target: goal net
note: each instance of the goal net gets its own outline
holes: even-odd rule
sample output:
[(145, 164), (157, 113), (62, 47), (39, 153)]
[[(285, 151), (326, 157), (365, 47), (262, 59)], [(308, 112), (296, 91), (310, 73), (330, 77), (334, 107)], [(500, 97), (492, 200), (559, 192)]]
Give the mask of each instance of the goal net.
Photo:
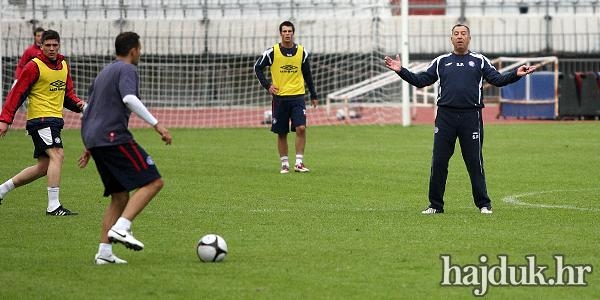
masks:
[[(278, 26), (283, 20), (291, 19), (296, 27), (295, 40), (309, 50), (313, 78), (321, 106), (307, 109), (309, 125), (330, 124), (379, 124), (402, 123), (400, 78), (384, 66), (383, 57), (400, 52), (401, 18), (393, 15), (389, 0), (358, 0), (326, 1), (294, 0), (289, 8), (280, 1), (232, 0), (171, 1), (167, 0), (106, 1), (84, 0), (60, 1), (50, 0), (28, 1), (13, 1), (1, 0), (4, 8), (0, 25), (1, 89), (3, 102), (11, 87), (17, 62), (24, 49), (32, 43), (32, 27), (41, 26), (61, 33), (61, 52), (70, 64), (77, 94), (85, 100), (89, 85), (100, 70), (114, 59), (114, 39), (119, 32), (134, 31), (141, 35), (143, 57), (137, 69), (141, 78), (140, 88), (142, 100), (157, 117), (169, 127), (267, 127), (270, 121), (271, 97), (260, 85), (253, 71), (253, 64), (265, 50), (280, 41)], [(409, 42), (411, 51), (430, 59), (451, 49), (448, 39), (449, 30), (456, 21), (454, 16), (411, 16)], [(423, 90), (411, 89), (411, 106), (413, 110), (421, 106), (433, 107), (436, 93), (436, 85)], [(492, 46), (496, 52), (510, 53), (519, 40), (488, 44), (490, 39), (478, 38), (471, 44), (474, 50)], [(496, 19), (471, 17), (471, 27), (474, 32), (484, 32)], [(80, 123), (77, 113), (65, 112), (66, 127), (78, 127)], [(14, 127), (23, 127), (25, 118), (22, 111), (15, 118)], [(147, 126), (133, 115), (131, 126)], [(507, 22), (505, 26), (519, 26), (519, 18)], [(410, 65), (410, 70), (419, 71), (418, 65)], [(532, 43), (530, 49), (538, 49), (540, 45)], [(270, 78), (268, 69), (263, 72)]]
[[(260, 85), (253, 70), (254, 63), (265, 50), (280, 41), (278, 26), (285, 19), (269, 16), (264, 17), (216, 16), (202, 20), (180, 17), (148, 16), (144, 19), (106, 19), (105, 14), (87, 11), (84, 19), (53, 19), (50, 11), (34, 25), (56, 30), (61, 34), (61, 52), (70, 64), (76, 92), (82, 99), (86, 99), (88, 87), (99, 71), (114, 59), (114, 39), (120, 31), (134, 31), (140, 34), (143, 54), (138, 70), (141, 80), (141, 98), (155, 116), (168, 127), (247, 127), (268, 126), (270, 121), (271, 97)], [(386, 53), (383, 39), (384, 23), (379, 16), (386, 14), (379, 5), (361, 12), (360, 16), (351, 17), (352, 12), (332, 18), (324, 15), (307, 18), (296, 17), (292, 19), (296, 27), (295, 42), (304, 45), (311, 57), (310, 61), (313, 78), (321, 105), (315, 109), (306, 105), (310, 125), (342, 123), (335, 115), (328, 114), (325, 103), (328, 94), (388, 71), (383, 64), (383, 58)], [(1, 36), (2, 44), (2, 101), (6, 98), (12, 83), (17, 62), (24, 49), (32, 43), (31, 24), (23, 20), (2, 20)], [(368, 117), (359, 121), (372, 123), (393, 121), (381, 112), (386, 104), (400, 104), (400, 85), (371, 91), (351, 101), (361, 101), (369, 111), (353, 117)], [(79, 127), (80, 121), (77, 114), (65, 111), (66, 127)], [(12, 127), (23, 127), (25, 120), (22, 107)], [(133, 115), (131, 126), (147, 126)], [(401, 122), (401, 113), (394, 117), (396, 123)], [(270, 78), (268, 67), (263, 73)], [(389, 30), (396, 36), (396, 28)], [(79, 11), (70, 10), (71, 15)], [(389, 26), (397, 26), (392, 21)], [(393, 43), (395, 38), (386, 42)]]

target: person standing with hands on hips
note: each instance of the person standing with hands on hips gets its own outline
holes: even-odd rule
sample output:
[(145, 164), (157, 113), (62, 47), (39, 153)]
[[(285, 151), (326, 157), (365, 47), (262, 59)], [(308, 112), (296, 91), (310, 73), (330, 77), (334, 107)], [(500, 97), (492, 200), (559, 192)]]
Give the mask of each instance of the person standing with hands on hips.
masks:
[(470, 30), (466, 25), (458, 24), (453, 26), (450, 38), (454, 51), (439, 56), (432, 61), (424, 72), (416, 74), (402, 67), (402, 63), (398, 54), (395, 59), (385, 56), (384, 61), (386, 67), (398, 73), (401, 78), (410, 84), (420, 88), (433, 84), (439, 80), (439, 92), (437, 100), (437, 113), (435, 121), (434, 140), (429, 189), (429, 205), (421, 214), (436, 214), (444, 212), (444, 197), (449, 161), (454, 152), (457, 137), (461, 147), (462, 155), (470, 177), (474, 203), (482, 214), (492, 214), (491, 200), (488, 195), (484, 170), (482, 149), (484, 133), (482, 116), (481, 111), (484, 107), (483, 98), (483, 80), (497, 87), (503, 86), (516, 82), (522, 77), (535, 71), (535, 67), (530, 67), (523, 65), (512, 71), (503, 74), (499, 73), (486, 57), (481, 54), (470, 51), (469, 46), (471, 39)]
[[(278, 135), (277, 142), (281, 165), (280, 174), (289, 174), (288, 149), (287, 136), (290, 130), (290, 119), (291, 121), (291, 130), (296, 132), (295, 148), (296, 152), (296, 158), (294, 168), (295, 172), (310, 172), (303, 162), (306, 139), (306, 125), (305, 84), (309, 91), (312, 104), (315, 109), (318, 104), (318, 98), (313, 83), (309, 61), (309, 55), (302, 45), (294, 43), (293, 39), (295, 31), (294, 25), (288, 21), (284, 21), (279, 26), (281, 42), (266, 50), (254, 65), (254, 70), (261, 85), (273, 96), (272, 105), (272, 112), (273, 116), (271, 130)], [(262, 72), (268, 65), (270, 69), (272, 83), (268, 81)]]

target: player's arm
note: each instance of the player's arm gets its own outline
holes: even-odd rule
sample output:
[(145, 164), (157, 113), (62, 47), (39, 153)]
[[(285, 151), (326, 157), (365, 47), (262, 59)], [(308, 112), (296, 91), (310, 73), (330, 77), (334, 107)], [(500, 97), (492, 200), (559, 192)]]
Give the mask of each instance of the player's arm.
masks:
[(74, 87), (73, 81), (71, 76), (70, 67), (68, 68), (66, 87), (65, 95), (63, 105), (66, 108), (74, 112), (80, 113), (83, 112), (83, 108), (86, 103), (78, 97), (75, 92)]
[(313, 106), (314, 107), (316, 108), (318, 104), (318, 98), (314, 85), (312, 78), (311, 70), (309, 61), (308, 56), (309, 56), (308, 51), (304, 50), (302, 63), (301, 68), (303, 76), (303, 78), (308, 89), (310, 94), (310, 98)]
[[(436, 58), (428, 65), (426, 71), (418, 73), (414, 73), (405, 68), (401, 68), (400, 70), (396, 72), (401, 78), (410, 84), (418, 88), (422, 88), (430, 85), (434, 83), (438, 80), (438, 74), (437, 70), (439, 62), (439, 58)], [(400, 58), (397, 56), (398, 60)]]
[(158, 121), (149, 111), (136, 95), (128, 94), (123, 99), (124, 104), (134, 113), (143, 120), (149, 124), (161, 135), (161, 139), (168, 145), (172, 143), (172, 138), (168, 130), (163, 126)]
[(20, 79), (15, 83), (14, 87), (10, 90), (0, 114), (0, 122), (10, 125), (13, 121), (17, 110), (24, 103), (28, 96), (31, 88), (35, 82), (39, 79), (39, 70), (37, 64), (31, 62), (24, 68)]
[(87, 165), (91, 156), (91, 154), (88, 149), (84, 149), (80, 156), (78, 160), (78, 166), (81, 168), (85, 168)]
[(269, 48), (264, 52), (262, 54), (257, 60), (254, 65), (254, 71), (262, 87), (269, 91), (271, 84), (267, 79), (264, 74), (264, 70), (267, 66), (271, 66), (273, 61), (274, 54), (273, 52), (273, 48)]
[(536, 67), (533, 67), (530, 71), (526, 66), (522, 66), (518, 68), (508, 72), (502, 74), (498, 72), (488, 59), (484, 57), (482, 64), (482, 73), (485, 80), (489, 83), (495, 86), (499, 87), (507, 85), (518, 81), (521, 77), (526, 75), (534, 71)]

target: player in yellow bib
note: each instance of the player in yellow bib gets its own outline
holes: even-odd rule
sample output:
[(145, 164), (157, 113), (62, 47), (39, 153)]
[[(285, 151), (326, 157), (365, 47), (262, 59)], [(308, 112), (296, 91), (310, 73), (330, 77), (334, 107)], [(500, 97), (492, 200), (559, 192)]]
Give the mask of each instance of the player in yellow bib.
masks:
[[(272, 122), (271, 131), (278, 135), (277, 144), (281, 163), (280, 174), (289, 174), (288, 149), (287, 136), (290, 130), (291, 121), (291, 131), (296, 131), (296, 139), (295, 143), (296, 157), (294, 168), (296, 172), (309, 172), (303, 161), (306, 141), (306, 120), (305, 87), (309, 89), (312, 105), (316, 108), (318, 104), (318, 99), (312, 79), (308, 53), (303, 46), (294, 43), (293, 38), (295, 31), (294, 25), (288, 20), (279, 25), (281, 41), (265, 51), (258, 59), (254, 65), (254, 70), (262, 86), (273, 96), (272, 105)], [(266, 67), (270, 67), (271, 82), (268, 81), (263, 72)]]
[(64, 125), (63, 114), (63, 107), (76, 112), (82, 112), (85, 103), (76, 96), (68, 66), (63, 56), (59, 54), (60, 44), (60, 36), (56, 31), (48, 30), (42, 34), (41, 48), (43, 52), (27, 63), (20, 74), (18, 79), (8, 95), (0, 116), (0, 137), (4, 137), (7, 132), (9, 125), (13, 122), (17, 109), (29, 98), (27, 106), (27, 119), (26, 128), (33, 141), (34, 147), (34, 156), (37, 160), (36, 164), (26, 168), (10, 179), (0, 185), (0, 200), (9, 192), (17, 187), (27, 184), (46, 175), (47, 181), (48, 206), (45, 214), (52, 216), (66, 216), (78, 214), (62, 207), (59, 197), (61, 172), (64, 156), (62, 140), (60, 134)]

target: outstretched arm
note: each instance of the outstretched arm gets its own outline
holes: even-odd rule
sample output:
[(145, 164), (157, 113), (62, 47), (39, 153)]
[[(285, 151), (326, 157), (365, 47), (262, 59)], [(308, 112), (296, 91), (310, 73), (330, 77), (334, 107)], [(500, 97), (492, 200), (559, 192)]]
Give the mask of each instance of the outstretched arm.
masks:
[(400, 72), (400, 71), (402, 68), (402, 63), (399, 55), (397, 54), (395, 59), (390, 58), (392, 57), (386, 56), (385, 56), (384, 60), (386, 67), (396, 72)]
[(509, 72), (499, 73), (496, 69), (487, 58), (484, 58), (482, 69), (483, 75), (486, 81), (491, 84), (495, 86), (500, 87), (513, 83), (517, 81), (522, 77), (528, 75), (536, 70), (536, 66), (529, 66), (523, 65)]
[(521, 77), (532, 73), (538, 68), (535, 66), (531, 66), (521, 65), (517, 70), (517, 76)]
[(401, 78), (410, 84), (419, 88), (425, 87), (430, 85), (434, 83), (438, 80), (437, 70), (437, 66), (438, 60), (434, 59), (428, 66), (426, 70), (417, 74), (413, 73), (407, 69), (402, 67), (402, 62), (398, 54), (395, 59), (393, 59), (387, 55), (384, 59), (385, 66), (391, 70), (395, 71)]

